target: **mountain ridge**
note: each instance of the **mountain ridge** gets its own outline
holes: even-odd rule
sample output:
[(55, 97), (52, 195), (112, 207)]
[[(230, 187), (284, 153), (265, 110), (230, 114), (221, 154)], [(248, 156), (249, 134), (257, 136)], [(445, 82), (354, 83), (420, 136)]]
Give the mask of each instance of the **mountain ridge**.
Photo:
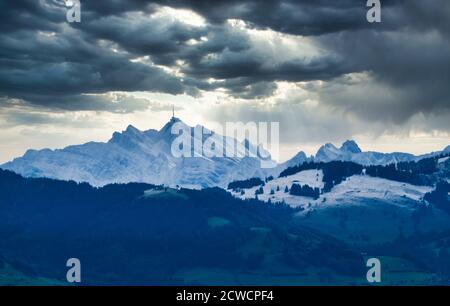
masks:
[[(188, 129), (192, 132), (194, 128), (187, 125), (177, 117), (172, 117), (159, 131), (152, 129), (143, 132), (130, 124), (123, 132), (114, 132), (111, 138), (106, 142), (88, 142), (84, 144), (68, 146), (62, 149), (55, 149), (29, 150), (21, 157), (16, 158), (0, 166), (4, 169), (13, 171), (27, 177), (44, 177), (81, 182), (87, 182), (95, 186), (101, 186), (111, 183), (143, 182), (153, 184), (162, 184), (170, 186), (178, 185), (195, 189), (216, 186), (225, 186), (232, 180), (247, 178), (247, 175), (262, 177), (267, 176), (269, 172), (259, 167), (261, 161), (260, 157), (246, 156), (242, 158), (223, 157), (214, 157), (208, 158), (202, 155), (194, 145), (191, 151), (193, 158), (182, 157), (178, 158), (171, 153), (172, 142), (178, 135), (171, 134), (172, 126), (176, 123), (180, 123), (182, 128)], [(249, 143), (236, 141), (237, 151), (244, 152)], [(221, 136), (211, 132), (211, 136), (220, 142)], [(195, 127), (207, 130), (200, 125)], [(201, 144), (205, 140), (202, 134)]]
[(450, 152), (450, 145), (443, 149), (443, 150), (420, 155), (414, 155), (410, 153), (398, 152), (385, 153), (373, 151), (362, 151), (354, 140), (346, 140), (339, 149), (334, 144), (328, 143), (320, 147), (313, 159), (316, 162), (327, 162), (335, 160), (346, 161), (351, 161), (363, 165), (381, 165), (394, 164), (400, 162), (416, 161), (441, 154)]
[[(310, 161), (327, 162), (335, 160), (350, 161), (364, 165), (380, 165), (408, 161), (415, 161), (450, 151), (449, 145), (444, 150), (417, 156), (403, 152), (385, 153), (368, 151), (363, 152), (354, 140), (346, 140), (339, 148), (329, 142), (320, 147), (315, 156), (308, 157), (302, 150), (291, 158), (273, 168), (265, 169), (261, 168), (261, 158), (257, 156), (244, 156), (250, 147), (258, 148), (246, 139), (239, 141), (219, 135), (200, 125), (191, 128), (179, 118), (173, 117), (159, 130), (151, 129), (142, 131), (130, 124), (122, 132), (114, 132), (107, 142), (89, 142), (78, 145), (71, 145), (61, 149), (27, 150), (24, 155), (4, 164), (0, 168), (13, 171), (27, 177), (43, 177), (89, 183), (94, 186), (101, 186), (112, 183), (139, 182), (172, 186), (178, 185), (189, 188), (225, 187), (232, 181), (257, 177), (277, 176), (284, 169)], [(226, 139), (234, 141), (242, 157), (206, 157), (205, 154), (209, 152), (192, 146), (191, 151), (193, 158), (176, 157), (170, 152), (173, 141), (178, 135), (172, 134), (172, 126), (177, 123), (182, 127), (191, 131), (191, 136), (196, 137), (193, 129), (201, 129), (219, 143), (219, 149), (226, 151), (228, 145)], [(202, 139), (196, 139), (203, 144), (207, 138), (202, 134)]]

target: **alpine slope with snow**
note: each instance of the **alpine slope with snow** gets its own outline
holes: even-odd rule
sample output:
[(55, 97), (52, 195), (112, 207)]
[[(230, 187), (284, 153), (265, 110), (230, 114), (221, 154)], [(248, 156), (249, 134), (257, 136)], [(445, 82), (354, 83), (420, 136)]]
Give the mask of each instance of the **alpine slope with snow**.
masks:
[(426, 193), (433, 189), (428, 186), (418, 186), (400, 182), (364, 175), (355, 175), (348, 178), (341, 183), (333, 187), (330, 192), (323, 193), (316, 199), (309, 197), (293, 195), (289, 192), (293, 184), (305, 185), (322, 190), (324, 186), (322, 170), (305, 170), (289, 176), (277, 178), (269, 181), (262, 186), (256, 186), (248, 189), (232, 190), (232, 194), (239, 198), (244, 199), (255, 198), (257, 191), (260, 187), (264, 192), (257, 195), (258, 199), (262, 201), (276, 203), (285, 203), (293, 207), (301, 207), (306, 210), (312, 207), (327, 207), (331, 205), (348, 204), (360, 203), (360, 200), (367, 199), (387, 201), (394, 203), (397, 199), (409, 199), (413, 201), (421, 201)]
[[(242, 157), (210, 157), (197, 151), (203, 149), (192, 146), (192, 157), (175, 157), (171, 150), (172, 143), (178, 135), (172, 133), (172, 126), (176, 123), (192, 132), (194, 128), (188, 126), (179, 119), (174, 117), (160, 130), (152, 130), (142, 131), (130, 125), (121, 133), (115, 132), (109, 142), (91, 142), (80, 145), (69, 146), (63, 149), (28, 150), (25, 155), (1, 166), (1, 168), (13, 171), (26, 177), (43, 177), (80, 182), (87, 182), (94, 186), (101, 186), (112, 183), (141, 182), (171, 186), (177, 185), (192, 189), (214, 186), (226, 186), (230, 181), (252, 177), (266, 177), (269, 170), (260, 167), (262, 158), (255, 156), (245, 155), (245, 151), (252, 145), (245, 140), (241, 142), (233, 139), (236, 150)], [(215, 142), (215, 150), (222, 149), (217, 146), (229, 145), (230, 141), (224, 141), (224, 137), (207, 130), (201, 126), (196, 126), (197, 129), (205, 129), (203, 134), (197, 135), (193, 133), (193, 137), (203, 137), (192, 141), (200, 141), (203, 145), (208, 131)]]
[[(352, 175), (335, 184), (330, 190), (326, 190), (324, 182), (324, 172), (320, 169), (302, 170), (290, 175), (267, 180), (256, 186), (249, 188), (229, 188), (229, 192), (236, 198), (245, 199), (257, 199), (274, 205), (285, 204), (297, 209), (296, 218), (298, 223), (335, 236), (354, 245), (365, 246), (375, 243), (391, 243), (397, 239), (419, 233), (427, 233), (435, 231), (450, 230), (450, 216), (449, 212), (450, 194), (446, 193), (448, 197), (432, 197), (438, 190), (434, 184), (426, 185), (412, 184), (400, 181), (367, 175), (365, 169), (358, 174)], [(448, 180), (450, 165), (450, 160), (448, 156), (439, 158), (430, 158), (427, 162), (434, 160), (436, 167), (433, 175), (437, 181)], [(295, 185), (300, 186), (309, 186), (310, 190), (315, 189), (317, 193), (308, 194), (304, 192), (291, 192)]]

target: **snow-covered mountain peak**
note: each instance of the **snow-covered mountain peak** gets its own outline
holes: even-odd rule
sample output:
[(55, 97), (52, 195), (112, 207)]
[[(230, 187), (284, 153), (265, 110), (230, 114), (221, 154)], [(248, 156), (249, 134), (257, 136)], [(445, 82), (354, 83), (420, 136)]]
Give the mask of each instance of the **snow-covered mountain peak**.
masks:
[(338, 148), (331, 143), (327, 143), (325, 144), (321, 147), (328, 149), (336, 149)]
[(310, 160), (312, 160), (312, 157), (309, 159), (303, 151), (299, 151), (297, 154), (290, 159), (284, 162), (278, 166), (279, 172), (280, 172), (289, 167), (291, 167), (299, 165)]
[[(159, 131), (154, 129), (142, 131), (130, 124), (124, 131), (113, 133), (112, 137), (107, 143), (99, 142), (91, 142), (79, 145), (75, 145), (56, 150), (30, 150), (25, 155), (0, 166), (4, 169), (8, 169), (27, 177), (44, 177), (81, 182), (88, 182), (96, 186), (100, 186), (111, 183), (141, 182), (173, 186), (177, 185), (193, 188), (216, 186), (225, 186), (231, 181), (256, 177), (265, 177), (269, 175), (268, 170), (261, 168), (262, 159), (256, 156), (250, 157), (244, 155), (233, 158), (219, 156), (215, 157), (204, 156), (203, 142), (212, 134), (219, 148), (223, 147), (222, 136), (213, 133), (205, 135), (207, 129), (201, 126), (192, 128), (176, 117), (172, 117)], [(173, 140), (182, 132), (177, 127), (173, 129), (175, 123), (181, 123), (180, 129), (193, 131), (199, 128), (203, 129), (199, 135), (193, 134), (202, 145), (192, 147), (193, 153), (190, 159), (185, 156), (180, 157), (173, 154), (172, 149)], [(245, 151), (244, 145), (237, 141), (237, 151), (241, 152)]]
[(342, 151), (352, 153), (360, 153), (362, 152), (357, 143), (353, 140), (346, 140), (342, 145), (340, 149)]
[(326, 144), (320, 147), (316, 154), (316, 160), (325, 162), (338, 159), (339, 155), (340, 157), (341, 152), (337, 147), (330, 143), (326, 143)]
[(176, 138), (176, 133), (178, 133), (178, 131), (172, 131), (174, 125), (177, 124), (176, 128), (185, 129), (185, 130), (190, 129), (192, 128), (189, 126), (180, 119), (176, 117), (172, 117), (159, 131), (158, 133), (160, 137), (167, 140), (172, 140), (175, 136)]
[(125, 148), (129, 148), (137, 146), (146, 141), (147, 136), (146, 134), (135, 127), (131, 125), (129, 125), (124, 131), (120, 132), (114, 132), (111, 139), (107, 143), (115, 144), (119, 145)]
[(125, 132), (130, 133), (141, 133), (141, 131), (132, 125), (131, 124), (126, 128)]
[(315, 156), (313, 161), (320, 162), (327, 162), (339, 160), (342, 161), (351, 161), (363, 165), (384, 165), (402, 162), (416, 161), (425, 158), (430, 157), (444, 153), (450, 153), (450, 145), (442, 151), (434, 152), (427, 154), (416, 156), (412, 154), (399, 152), (389, 153), (373, 152), (369, 151), (363, 152), (354, 140), (346, 140), (339, 149), (332, 144), (328, 143), (320, 147)]
[(172, 117), (160, 130), (159, 132), (161, 133), (170, 132), (173, 125), (177, 124), (175, 123), (180, 123), (184, 126), (188, 126), (182, 120), (176, 117)]

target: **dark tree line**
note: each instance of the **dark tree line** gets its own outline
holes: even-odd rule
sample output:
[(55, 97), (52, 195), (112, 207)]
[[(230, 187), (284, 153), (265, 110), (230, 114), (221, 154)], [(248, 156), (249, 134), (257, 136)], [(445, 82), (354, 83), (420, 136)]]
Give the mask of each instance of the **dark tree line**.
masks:
[(309, 170), (320, 169), (323, 164), (323, 163), (308, 162), (304, 162), (304, 163), (294, 166), (290, 167), (287, 168), (280, 173), (279, 177), (286, 177), (297, 173), (302, 171)]
[(431, 192), (425, 194), (424, 199), (425, 200), (431, 203), (436, 207), (445, 211), (450, 214), (450, 200), (449, 196), (450, 188), (450, 184), (446, 181), (441, 181), (436, 184), (436, 189)]
[(353, 162), (337, 161), (333, 161), (328, 163), (323, 164), (321, 168), (323, 172), (324, 192), (329, 192), (334, 186), (339, 184), (343, 181), (348, 177), (355, 175), (361, 174), (364, 167), (360, 165)]
[(374, 177), (378, 177), (386, 179), (418, 185), (422, 185), (421, 176), (416, 173), (398, 169), (395, 164), (390, 164), (385, 166), (370, 166), (366, 168), (366, 174)]
[(366, 172), (367, 175), (403, 182), (415, 185), (425, 185), (432, 186), (439, 182), (439, 176), (435, 174), (439, 173), (438, 160), (443, 157), (449, 156), (449, 153), (432, 157), (419, 160), (420, 161), (403, 162), (381, 166), (371, 166), (367, 167)]
[(331, 191), (332, 187), (342, 182), (344, 179), (353, 175), (360, 174), (362, 173), (363, 166), (360, 165), (353, 162), (341, 161), (332, 161), (327, 163), (319, 162), (320, 163), (312, 162), (306, 162), (302, 164), (296, 166), (290, 167), (286, 169), (280, 173), (279, 177), (284, 177), (295, 174), (302, 171), (315, 169), (323, 171), (324, 192)]
[(248, 189), (257, 186), (263, 185), (265, 184), (263, 180), (259, 178), (249, 178), (251, 179), (236, 181), (232, 182), (228, 185), (227, 189), (237, 190), (238, 189)]
[(432, 174), (438, 171), (438, 160), (443, 157), (449, 156), (449, 154), (444, 154), (433, 157), (422, 159), (416, 162), (415, 161), (407, 162), (402, 162), (397, 164), (397, 169), (400, 171), (405, 171), (414, 173), (427, 175)]
[(320, 195), (320, 189), (316, 187), (316, 188), (311, 187), (308, 185), (304, 185), (294, 184), (291, 186), (290, 193), (292, 195), (299, 196), (310, 197), (314, 199), (318, 199)]

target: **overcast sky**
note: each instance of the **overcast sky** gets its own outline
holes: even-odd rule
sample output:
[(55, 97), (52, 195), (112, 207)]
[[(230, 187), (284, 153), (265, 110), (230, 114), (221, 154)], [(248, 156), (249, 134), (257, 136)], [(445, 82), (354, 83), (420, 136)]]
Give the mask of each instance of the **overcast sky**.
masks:
[(0, 3), (0, 163), (22, 154), (29, 148), (56, 148), (89, 141), (107, 141), (114, 131), (121, 131), (130, 123), (140, 129), (159, 128), (170, 118), (173, 103), (178, 117), (191, 125), (228, 121), (280, 121), (281, 158), (286, 159), (301, 149), (311, 155), (324, 142), (339, 144), (346, 139), (355, 139), (364, 150), (424, 152), (439, 150), (450, 144), (450, 0), (382, 0), (381, 23), (368, 23), (366, 19), (367, 6), (365, 0), (259, 0), (243, 1), (225, 0), (205, 1), (201, 0), (143, 1), (133, 0), (81, 1), (81, 23), (67, 23), (66, 8), (62, 0), (11, 0)]

